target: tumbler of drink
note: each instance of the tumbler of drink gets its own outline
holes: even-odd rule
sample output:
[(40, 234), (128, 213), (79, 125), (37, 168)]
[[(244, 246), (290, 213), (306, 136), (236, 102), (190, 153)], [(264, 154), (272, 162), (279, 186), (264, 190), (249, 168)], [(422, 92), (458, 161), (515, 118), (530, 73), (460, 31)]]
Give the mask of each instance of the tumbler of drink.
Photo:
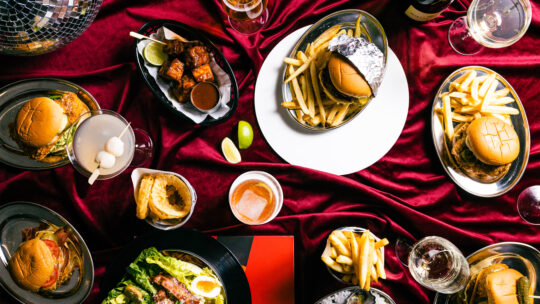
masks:
[(408, 266), (411, 274), (416, 281), (426, 288), (445, 294), (452, 294), (458, 292), (466, 286), (470, 275), (469, 265), (466, 259), (456, 246), (447, 240), (437, 236), (428, 236), (415, 243), (412, 248), (408, 258)]
[(222, 0), (222, 6), (227, 15), (232, 28), (243, 34), (252, 34), (258, 31), (263, 27), (264, 27), (268, 19), (267, 0)]

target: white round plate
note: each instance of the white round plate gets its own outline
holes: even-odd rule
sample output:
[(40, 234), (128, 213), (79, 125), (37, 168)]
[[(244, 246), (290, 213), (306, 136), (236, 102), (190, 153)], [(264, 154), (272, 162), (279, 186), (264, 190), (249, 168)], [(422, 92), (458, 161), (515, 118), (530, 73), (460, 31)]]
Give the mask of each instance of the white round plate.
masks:
[(348, 124), (336, 129), (324, 132), (314, 132), (299, 126), (280, 104), (283, 100), (281, 91), (282, 71), (284, 67), (283, 58), (289, 55), (298, 40), (310, 26), (306, 26), (290, 34), (277, 44), (265, 60), (259, 73), (255, 87), (254, 100), (254, 105), (256, 117), (263, 136), (278, 155), (291, 164), (339, 175), (344, 175), (356, 172), (368, 167), (384, 156), (396, 142), (402, 130), (406, 120), (409, 102), (409, 96), (408, 85), (405, 73), (396, 55), (390, 50), (388, 58), (386, 74), (377, 96), (371, 101), (369, 106), (359, 114)]

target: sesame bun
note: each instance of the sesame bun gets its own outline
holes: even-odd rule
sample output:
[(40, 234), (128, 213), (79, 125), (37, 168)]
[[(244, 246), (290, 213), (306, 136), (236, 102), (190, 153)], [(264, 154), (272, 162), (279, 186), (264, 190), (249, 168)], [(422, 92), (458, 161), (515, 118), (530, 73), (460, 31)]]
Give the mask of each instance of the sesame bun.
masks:
[(513, 127), (500, 119), (492, 117), (482, 117), (472, 121), (467, 130), (466, 145), (481, 162), (490, 165), (498, 166), (510, 163), (516, 159), (520, 150), (519, 138)]
[(356, 67), (349, 62), (345, 57), (336, 53), (333, 53), (330, 58), (328, 64), (328, 70), (331, 81), (335, 88), (341, 93), (350, 96), (359, 98), (360, 97), (368, 97), (372, 95), (372, 91), (369, 85), (364, 78), (358, 71)]
[(42, 97), (38, 97), (32, 99), (25, 104), (18, 112), (15, 125), (16, 133), (20, 142), (31, 147), (39, 147), (48, 145), (54, 142), (58, 134), (62, 132), (68, 124), (68, 120), (62, 107), (50, 98)]
[(10, 260), (8, 267), (13, 278), (21, 287), (33, 291), (38, 291), (49, 279), (55, 268), (55, 259), (47, 245), (42, 241), (38, 239), (32, 239), (21, 244), (18, 248), (13, 256)]

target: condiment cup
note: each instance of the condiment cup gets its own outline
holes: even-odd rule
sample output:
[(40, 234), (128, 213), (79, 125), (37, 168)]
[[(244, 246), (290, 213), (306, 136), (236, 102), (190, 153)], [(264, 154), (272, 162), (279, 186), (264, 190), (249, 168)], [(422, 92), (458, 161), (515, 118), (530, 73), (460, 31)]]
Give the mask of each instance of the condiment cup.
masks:
[[(279, 213), (282, 207), (283, 203), (283, 194), (282, 189), (278, 181), (271, 175), (263, 171), (249, 171), (239, 175), (236, 179), (232, 184), (229, 191), (229, 204), (233, 213), (238, 220), (245, 224), (250, 225), (262, 225), (267, 223), (273, 220)], [(272, 191), (275, 198), (275, 208), (272, 214), (268, 219), (263, 222), (255, 224), (245, 222), (237, 216), (233, 209), (232, 203), (233, 193), (236, 188), (242, 183), (248, 180), (255, 180), (260, 181), (264, 183), (269, 186)]]
[[(334, 230), (343, 231), (351, 231), (359, 235), (368, 229), (352, 226), (348, 226), (346, 227), (342, 227)], [(331, 269), (330, 267), (326, 266), (331, 275), (338, 280), (344, 283), (348, 284), (352, 284), (352, 283), (344, 281), (341, 277), (345, 274), (342, 274)], [(323, 256), (325, 254), (329, 255), (330, 253), (330, 242), (328, 238), (327, 239), (327, 240), (325, 248), (323, 252)], [(384, 265), (384, 246), (379, 248), (383, 262)], [(370, 231), (370, 235), (373, 237), (376, 242), (381, 240), (380, 239), (380, 238), (376, 236)]]
[(138, 168), (132, 171), (131, 177), (133, 185), (134, 191), (134, 195), (135, 199), (138, 192), (138, 188), (140, 183), (141, 178), (146, 174), (170, 174), (174, 175), (182, 180), (187, 186), (190, 191), (192, 199), (190, 211), (186, 217), (180, 219), (158, 220), (154, 222), (148, 217), (144, 220), (149, 224), (154, 227), (161, 230), (170, 230), (178, 228), (182, 226), (189, 220), (193, 213), (197, 199), (195, 190), (186, 178), (175, 172), (158, 170), (143, 168)]
[[(197, 84), (192, 88), (192, 89), (190, 93), (190, 101), (193, 107), (200, 111), (204, 113), (212, 113), (216, 111), (219, 108), (220, 104), (221, 97), (221, 93), (218, 86), (215, 83), (211, 82), (202, 82)], [(218, 93), (216, 105), (210, 109), (202, 109), (196, 106), (194, 102), (193, 101), (193, 93), (196, 87), (201, 85), (204, 84), (210, 84), (216, 89), (217, 95)]]

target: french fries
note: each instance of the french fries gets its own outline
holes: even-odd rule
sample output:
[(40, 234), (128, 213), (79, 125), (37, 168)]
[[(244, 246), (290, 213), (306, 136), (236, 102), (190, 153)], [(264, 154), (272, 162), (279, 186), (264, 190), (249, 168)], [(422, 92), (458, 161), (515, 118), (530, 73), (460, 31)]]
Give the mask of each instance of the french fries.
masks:
[(519, 114), (519, 110), (508, 105), (516, 100), (510, 95), (510, 89), (506, 87), (498, 90), (497, 89), (500, 84), (495, 73), (491, 73), (479, 76), (475, 70), (471, 69), (450, 83), (448, 92), (442, 92), (439, 96), (442, 100), (442, 106), (435, 109), (443, 127), (447, 142), (451, 142), (454, 135), (454, 124), (473, 121), (475, 119), (485, 116), (496, 117), (512, 125), (510, 115), (515, 115)]
[(284, 58), (284, 63), (287, 64), (285, 84), (288, 84), (293, 97), (291, 101), (286, 101), (282, 103), (283, 107), (294, 112), (296, 118), (300, 123), (309, 125), (315, 127), (327, 128), (336, 127), (342, 124), (349, 117), (359, 112), (367, 103), (369, 99), (360, 99), (356, 102), (344, 103), (328, 98), (319, 84), (319, 73), (326, 65), (329, 59), (331, 52), (327, 50), (328, 46), (330, 40), (339, 35), (344, 34), (349, 36), (370, 38), (361, 23), (361, 17), (360, 15), (353, 28), (342, 28), (339, 24), (328, 29), (306, 46), (305, 51), (299, 51), (293, 56)]
[(342, 274), (343, 281), (352, 283), (365, 290), (369, 291), (372, 282), (377, 282), (379, 278), (386, 279), (386, 274), (384, 268), (384, 258), (382, 248), (388, 244), (388, 240), (386, 238), (376, 241), (374, 236), (367, 230), (360, 235), (352, 231), (346, 231), (334, 230), (328, 238), (328, 244), (320, 259), (331, 269)]

